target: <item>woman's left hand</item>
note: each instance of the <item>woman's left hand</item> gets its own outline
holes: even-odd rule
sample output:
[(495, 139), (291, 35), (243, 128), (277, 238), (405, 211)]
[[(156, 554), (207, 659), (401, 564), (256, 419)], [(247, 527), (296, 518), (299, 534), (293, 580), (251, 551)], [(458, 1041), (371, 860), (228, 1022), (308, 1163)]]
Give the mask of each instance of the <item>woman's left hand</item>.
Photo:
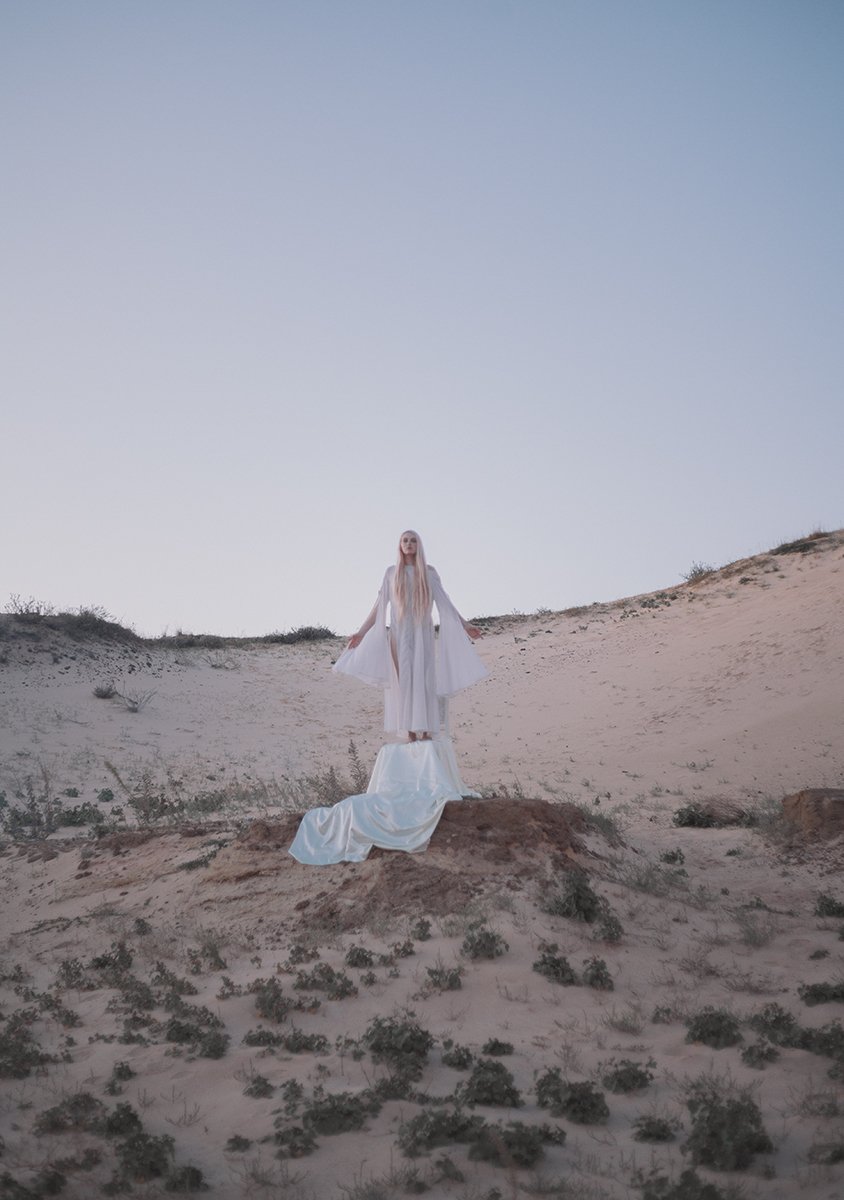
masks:
[(483, 636), (482, 630), (474, 625), (468, 624), (464, 626), (467, 635), (474, 641)]

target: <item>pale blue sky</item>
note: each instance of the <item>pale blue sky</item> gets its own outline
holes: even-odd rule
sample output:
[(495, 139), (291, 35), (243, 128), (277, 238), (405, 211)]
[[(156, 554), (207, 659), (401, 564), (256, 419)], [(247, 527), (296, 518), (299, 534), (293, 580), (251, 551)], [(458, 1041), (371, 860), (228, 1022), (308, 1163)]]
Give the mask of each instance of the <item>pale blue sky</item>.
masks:
[(670, 585), (697, 559), (719, 564), (821, 526), (843, 526), (844, 5), (837, 0), (488, 0), (416, 1), (0, 0), (0, 268), (4, 541), (0, 606), (12, 591), (66, 605), (97, 603), (148, 635), (181, 628), (245, 634), (320, 622), (347, 633), (365, 617), (402, 528), (416, 526), (452, 597), (466, 615), (569, 606)]

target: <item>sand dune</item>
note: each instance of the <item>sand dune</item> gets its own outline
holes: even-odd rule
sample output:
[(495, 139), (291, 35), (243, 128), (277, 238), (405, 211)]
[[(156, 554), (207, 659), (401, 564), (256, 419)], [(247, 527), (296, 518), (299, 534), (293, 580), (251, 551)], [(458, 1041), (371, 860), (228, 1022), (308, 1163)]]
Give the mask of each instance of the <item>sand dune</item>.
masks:
[[(166, 810), (153, 827), (90, 837), (86, 826), (4, 844), (0, 1045), (2, 1169), (36, 1195), (47, 1194), (49, 1169), (66, 1177), (64, 1196), (91, 1196), (110, 1178), (144, 1196), (197, 1179), (174, 1168), (195, 1164), (217, 1196), (397, 1197), (425, 1187), (432, 1197), (625, 1197), (643, 1194), (680, 1200), (698, 1193), (669, 1188), (690, 1165), (724, 1197), (740, 1182), (749, 1197), (831, 1199), (842, 1194), (844, 1086), (841, 920), (816, 911), (821, 894), (843, 903), (841, 839), (805, 841), (778, 816), (782, 796), (803, 788), (844, 786), (844, 534), (835, 533), (799, 552), (759, 556), (671, 590), (577, 611), (495, 619), (480, 646), (492, 676), (452, 704), (452, 727), (465, 780), (496, 798), (448, 808), (425, 856), (374, 853), (365, 864), (305, 869), (286, 854), (298, 807), (319, 801), (329, 767), (347, 774), (350, 738), (368, 767), (381, 743), (379, 695), (328, 671), (341, 641), (287, 646), (238, 645), (209, 650), (72, 640), (67, 634), (4, 617), (0, 641), (0, 788), (12, 808), (59, 798), (67, 809), (90, 801), (136, 825), (138, 812)], [(750, 1087), (772, 1146), (740, 1169), (713, 1170), (685, 1099), (703, 1079), (720, 1100)], [(609, 1114), (585, 1125), (538, 1105), (537, 1083), (549, 1069), (604, 1092)], [(487, 1125), (471, 1144), (446, 1138), (415, 1158), (402, 1153), (423, 1114), (454, 1113), (452, 1096)], [(434, 1038), (411, 1081), (377, 1055), (376, 1018), (407, 1036), (414, 1023)], [(601, 905), (590, 922), (552, 912), (579, 869)], [(174, 1142), (142, 1142), (103, 1123), (128, 1102), (150, 1137)], [(636, 1117), (682, 1123), (669, 1143), (635, 1141)], [(727, 820), (716, 828), (678, 828), (673, 815), (691, 805)], [(153, 693), (137, 713), (92, 691), (110, 680), (126, 695)], [(618, 1063), (638, 1063), (640, 1090), (612, 1092)], [(497, 1079), (505, 1103), (466, 1105), (483, 1080)], [(540, 1143), (510, 1122), (562, 1130), (566, 1141)], [(768, 1004), (791, 1012), (800, 1034), (783, 1038)], [(468, 1070), (449, 1065), (449, 1038), (474, 1055)], [(256, 1028), (293, 1041), (269, 1046), (242, 1041)], [(699, 1015), (709, 1005), (726, 1046), (716, 1047)], [(513, 1045), (503, 1058), (482, 1049), (491, 1037)], [(575, 977), (567, 986), (552, 977), (564, 957)], [(508, 1071), (523, 1103), (503, 1086)]]

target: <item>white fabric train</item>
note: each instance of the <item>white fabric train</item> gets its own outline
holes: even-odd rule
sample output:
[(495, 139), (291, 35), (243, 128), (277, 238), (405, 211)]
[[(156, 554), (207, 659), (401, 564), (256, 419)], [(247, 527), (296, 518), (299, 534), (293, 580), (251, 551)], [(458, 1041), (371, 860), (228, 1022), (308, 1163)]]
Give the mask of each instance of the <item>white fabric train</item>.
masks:
[(366, 793), (349, 797), (332, 806), (313, 809), (304, 815), (289, 853), (301, 863), (311, 865), (326, 865), (344, 861), (359, 862), (365, 859), (373, 846), (417, 853), (425, 849), (438, 823), (445, 804), (476, 793), (467, 792), (460, 778), (450, 737), (433, 740), (384, 745), (379, 752)]

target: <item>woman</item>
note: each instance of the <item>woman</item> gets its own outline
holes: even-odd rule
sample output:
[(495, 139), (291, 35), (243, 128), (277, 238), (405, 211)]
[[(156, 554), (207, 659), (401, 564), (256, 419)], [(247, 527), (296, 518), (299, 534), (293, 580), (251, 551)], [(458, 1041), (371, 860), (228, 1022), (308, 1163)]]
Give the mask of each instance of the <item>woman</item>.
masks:
[[(444, 591), (437, 571), (427, 565), (421, 540), (416, 532), (408, 529), (400, 537), (397, 565), (387, 569), (376, 603), (360, 629), (352, 637), (333, 669), (385, 689), (385, 730), (391, 732), (406, 731), (410, 741), (429, 739), (439, 731), (439, 697), (450, 696), (489, 674), (469, 641), (481, 637), (481, 630), (462, 619)], [(438, 606), (439, 638), (435, 640), (432, 605)], [(389, 630), (387, 623), (387, 606), (390, 610)]]

